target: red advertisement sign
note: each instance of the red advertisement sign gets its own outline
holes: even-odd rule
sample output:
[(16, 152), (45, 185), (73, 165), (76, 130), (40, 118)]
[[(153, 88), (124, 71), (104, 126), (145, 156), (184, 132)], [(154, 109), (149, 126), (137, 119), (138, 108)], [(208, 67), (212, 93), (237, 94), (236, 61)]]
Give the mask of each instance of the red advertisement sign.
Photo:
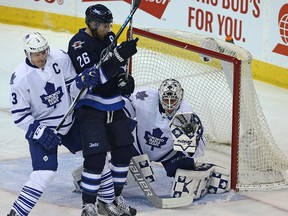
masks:
[[(161, 19), (161, 18), (163, 14), (166, 9), (167, 5), (169, 4), (170, 0), (142, 0), (140, 4), (139, 8), (153, 16), (159, 19)], [(131, 0), (123, 0), (126, 2), (130, 4), (131, 4)]]
[(288, 4), (284, 4), (281, 8), (279, 12), (278, 19), (278, 24), (280, 36), (284, 44), (278, 43), (274, 49), (273, 52), (283, 55), (288, 56)]
[[(140, 4), (139, 9), (141, 9), (151, 15), (159, 19), (161, 19), (162, 16), (166, 8), (170, 1), (171, 0), (142, 0)], [(89, 2), (106, 1), (120, 1), (118, 0), (82, 0), (82, 2)], [(132, 0), (122, 0), (125, 2), (131, 4)]]

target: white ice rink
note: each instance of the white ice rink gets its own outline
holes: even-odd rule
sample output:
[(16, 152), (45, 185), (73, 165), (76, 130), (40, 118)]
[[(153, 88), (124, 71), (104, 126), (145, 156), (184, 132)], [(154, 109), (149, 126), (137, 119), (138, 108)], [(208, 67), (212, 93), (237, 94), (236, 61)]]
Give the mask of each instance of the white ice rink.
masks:
[[(24, 54), (22, 46), (22, 39), (25, 34), (38, 31), (44, 35), (52, 48), (58, 48), (66, 51), (68, 42), (72, 36), (70, 33), (56, 33), (48, 30), (34, 29), (21, 26), (17, 26), (0, 24), (0, 39), (1, 43), (0, 56), (0, 129), (1, 130), (0, 139), (0, 216), (6, 216), (9, 211), (21, 188), (28, 178), (31, 171), (31, 167), (29, 157), (28, 145), (24, 137), (24, 132), (19, 129), (14, 125), (11, 117), (8, 98), (9, 94), (9, 87), (10, 75), (15, 67), (24, 59)], [(152, 206), (146, 199), (138, 189), (132, 191), (127, 189), (124, 193), (125, 198), (138, 209), (138, 216), (173, 216), (177, 215), (186, 216), (236, 216), (240, 215), (251, 216), (284, 216), (288, 216), (288, 190), (274, 191), (227, 193), (221, 196), (213, 196), (202, 201), (197, 201), (190, 206), (176, 209), (158, 209)], [(80, 216), (81, 195), (70, 192), (73, 190), (72, 179), (69, 174), (82, 160), (80, 156), (68, 154), (64, 148), (60, 147), (59, 166), (58, 176), (45, 193), (31, 213), (30, 216), (58, 216), (63, 215), (76, 216)], [(269, 85), (258, 81), (254, 82), (259, 99), (273, 135), (280, 149), (288, 155), (288, 90)], [(157, 188), (160, 193), (171, 188), (162, 184), (163, 188)]]

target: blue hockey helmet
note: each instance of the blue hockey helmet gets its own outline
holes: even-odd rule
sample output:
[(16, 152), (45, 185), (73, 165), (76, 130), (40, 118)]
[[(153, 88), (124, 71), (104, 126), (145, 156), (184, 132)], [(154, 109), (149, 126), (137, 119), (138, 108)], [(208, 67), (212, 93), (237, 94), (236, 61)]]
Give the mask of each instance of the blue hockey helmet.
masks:
[(107, 7), (101, 4), (94, 4), (96, 5), (92, 5), (87, 8), (85, 14), (86, 15), (85, 22), (88, 26), (90, 22), (93, 21), (97, 23), (111, 23), (113, 22), (113, 18), (112, 13)]

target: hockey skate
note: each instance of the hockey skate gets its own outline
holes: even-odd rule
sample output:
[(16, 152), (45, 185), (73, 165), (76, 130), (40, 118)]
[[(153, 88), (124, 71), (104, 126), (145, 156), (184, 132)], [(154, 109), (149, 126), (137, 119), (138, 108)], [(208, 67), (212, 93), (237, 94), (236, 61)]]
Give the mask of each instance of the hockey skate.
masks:
[(114, 203), (115, 202), (110, 203), (106, 203), (100, 200), (98, 200), (97, 207), (98, 207), (98, 211), (99, 215), (112, 216), (129, 216), (131, 215), (127, 214), (118, 208), (117, 207)]
[(122, 211), (126, 214), (131, 216), (135, 216), (137, 214), (137, 210), (136, 209), (132, 207), (127, 204), (122, 196), (117, 196), (114, 201), (114, 203), (117, 207), (118, 209)]
[(11, 209), (10, 213), (6, 215), (9, 216), (19, 216), (15, 211), (14, 209)]
[(87, 203), (89, 204), (84, 204), (82, 210), (81, 216), (98, 216), (97, 210), (95, 205), (91, 203)]

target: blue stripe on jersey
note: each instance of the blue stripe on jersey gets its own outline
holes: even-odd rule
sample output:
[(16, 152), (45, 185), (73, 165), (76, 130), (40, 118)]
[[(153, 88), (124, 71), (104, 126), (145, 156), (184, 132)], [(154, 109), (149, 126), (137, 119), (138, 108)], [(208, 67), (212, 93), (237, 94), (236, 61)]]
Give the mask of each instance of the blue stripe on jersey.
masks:
[[(60, 127), (62, 128), (71, 127), (69, 126), (73, 124), (73, 121), (68, 124), (64, 124)], [(49, 126), (49, 128), (56, 129), (57, 126)]]
[(76, 79), (75, 78), (65, 81), (66, 86), (67, 85), (69, 85)]
[(23, 116), (19, 119), (14, 121), (15, 124), (17, 124), (24, 120), (26, 117), (32, 115), (32, 113), (29, 113)]
[(46, 118), (36, 119), (41, 122), (41, 121), (52, 120), (59, 119), (65, 116), (63, 115), (59, 115), (61, 116), (51, 116)]
[(76, 108), (80, 108), (78, 107), (85, 105), (104, 111), (113, 111), (121, 109), (124, 107), (125, 103), (120, 94), (107, 98), (102, 97), (98, 95), (93, 95), (88, 93), (84, 99), (79, 100), (79, 101), (76, 106)]
[(113, 111), (122, 109), (124, 107), (125, 103), (123, 100), (112, 104), (103, 104), (97, 101), (96, 101), (89, 99), (82, 99), (84, 100), (80, 100), (75, 107), (75, 109), (76, 109), (84, 105), (85, 105), (104, 111)]
[(11, 111), (12, 115), (13, 114), (20, 112), (23, 112), (31, 109), (29, 108), (31, 107), (28, 107), (26, 108), (14, 110)]

